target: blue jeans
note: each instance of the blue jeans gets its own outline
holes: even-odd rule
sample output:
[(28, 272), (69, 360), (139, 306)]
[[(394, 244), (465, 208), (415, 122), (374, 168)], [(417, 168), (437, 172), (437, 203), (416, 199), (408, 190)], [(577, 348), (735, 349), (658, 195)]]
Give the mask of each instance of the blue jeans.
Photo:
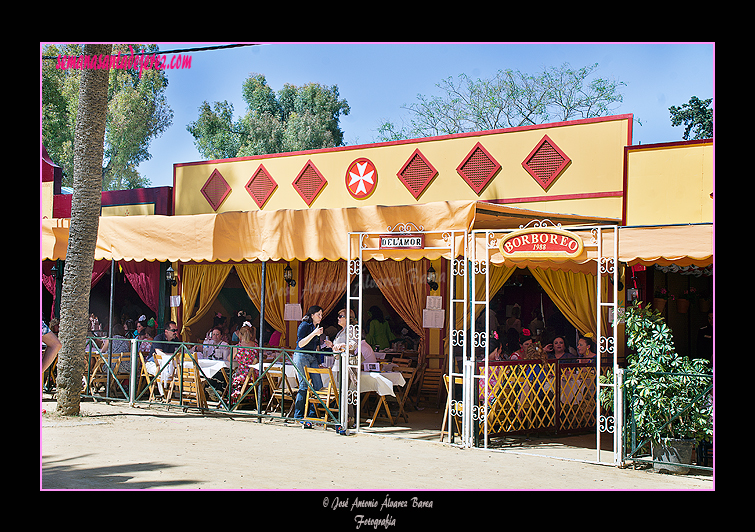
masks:
[[(315, 368), (319, 368), (319, 361), (317, 355), (308, 353), (295, 352), (293, 358), (293, 363), (300, 372), (297, 376), (299, 380), (299, 387), (295, 403), (294, 418), (300, 419), (304, 417), (304, 412), (307, 389), (306, 374), (305, 367)], [(322, 380), (319, 374), (313, 374), (311, 377), (312, 386), (314, 390), (318, 390), (322, 388)]]

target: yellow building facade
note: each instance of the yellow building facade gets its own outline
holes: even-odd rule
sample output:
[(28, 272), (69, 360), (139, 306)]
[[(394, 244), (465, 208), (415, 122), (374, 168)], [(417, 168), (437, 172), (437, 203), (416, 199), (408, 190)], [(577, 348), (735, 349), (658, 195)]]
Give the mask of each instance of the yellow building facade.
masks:
[[(713, 223), (713, 140), (632, 146), (633, 115), (613, 116), (516, 128), (301, 152), (174, 164), (173, 209), (175, 215), (209, 214), (236, 211), (267, 211), (413, 205), (452, 200), (481, 201), (544, 212), (590, 216), (623, 226)], [(301, 262), (292, 259), (289, 265), (298, 288), (286, 287), (286, 303), (301, 303)], [(442, 331), (432, 330), (428, 337), (429, 353), (441, 353)], [(296, 322), (287, 323), (286, 339), (296, 338)], [(428, 262), (438, 273), (444, 269), (442, 258)]]

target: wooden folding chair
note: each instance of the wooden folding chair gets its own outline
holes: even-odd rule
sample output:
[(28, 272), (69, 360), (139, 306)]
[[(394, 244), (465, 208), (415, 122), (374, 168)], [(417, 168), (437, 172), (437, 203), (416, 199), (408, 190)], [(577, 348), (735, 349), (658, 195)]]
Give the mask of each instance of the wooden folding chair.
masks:
[[(311, 381), (310, 376), (314, 374), (327, 375), (329, 378), (328, 384), (321, 389), (313, 391), (308, 385), (305, 403), (305, 407), (307, 411), (304, 418), (314, 420), (327, 422), (329, 418), (328, 414), (328, 410), (338, 409), (340, 404), (337, 383), (335, 383), (331, 368), (311, 368), (305, 366), (306, 378)], [(309, 405), (313, 406), (317, 418), (307, 417)], [(327, 407), (323, 409), (323, 404)]]
[(138, 390), (137, 395), (149, 384), (149, 402), (153, 401), (155, 397), (154, 389), (158, 382), (159, 376), (159, 371), (157, 376), (154, 376), (148, 373), (147, 368), (146, 361), (142, 352), (139, 352), (140, 372), (137, 390)]
[[(449, 390), (449, 376), (444, 373), (443, 378), (447, 394), (446, 401), (446, 405), (444, 414), (442, 424), (440, 435), (440, 442), (442, 442), (445, 434), (447, 434), (446, 429), (447, 420), (449, 412), (450, 395)], [(458, 416), (454, 416), (457, 432), (459, 434), (461, 434), (461, 421)], [(462, 385), (463, 380), (462, 377), (454, 377), (454, 385)]]
[[(391, 425), (395, 425), (395, 421), (392, 415), (388, 404), (385, 396), (378, 394), (378, 402), (376, 406), (375, 410), (371, 417), (369, 427), (373, 427), (374, 424), (379, 415), (381, 409), (385, 410), (387, 418), (391, 424)], [(366, 408), (366, 404), (367, 398), (374, 392), (369, 392), (365, 394), (365, 397), (362, 402), (362, 409), (367, 412)]]
[(410, 390), (414, 382), (417, 371), (417, 368), (413, 367), (399, 367), (398, 369), (406, 382), (404, 386), (394, 386), (394, 390), (396, 393), (396, 401), (399, 407), (397, 417), (403, 417), (406, 423), (408, 421), (408, 415), (405, 410), (405, 405), (408, 398)]
[(398, 366), (408, 367), (412, 365), (412, 360), (408, 358), (406, 358), (394, 357), (390, 362)]
[[(173, 358), (170, 362), (166, 362), (171, 358), (168, 354), (163, 357), (157, 350), (152, 356), (156, 367), (157, 375), (156, 381), (161, 394), (163, 397), (165, 402), (169, 402), (169, 392), (172, 383), (177, 374), (175, 366), (177, 362), (178, 358)], [(162, 367), (166, 364), (165, 368)], [(173, 366), (171, 369), (171, 363)]]
[[(257, 374), (254, 368), (250, 368), (243, 382), (239, 395), (240, 400), (235, 404), (236, 408), (240, 405), (251, 401), (252, 394), (253, 392), (254, 402), (252, 408), (260, 404), (259, 401), (258, 390), (257, 386), (253, 386), (256, 379)], [(247, 389), (252, 388), (252, 393), (247, 393)], [(234, 392), (230, 391), (231, 395)]]
[[(124, 363), (131, 363), (131, 352), (124, 352), (122, 353), (113, 353), (112, 358), (113, 378), (111, 378), (111, 391), (117, 393), (121, 392), (121, 386), (128, 394), (128, 389), (130, 378), (130, 370), (127, 371), (123, 366)], [(120, 383), (120, 388), (117, 383)]]
[(93, 395), (99, 391), (100, 387), (106, 388), (108, 379), (108, 368), (105, 357), (107, 355), (96, 353), (91, 353), (91, 369), (88, 382), (89, 393)]
[(271, 397), (267, 404), (266, 411), (270, 410), (273, 403), (280, 407), (282, 413), (286, 400), (290, 401), (291, 405), (286, 416), (291, 417), (295, 407), (296, 394), (298, 393), (298, 385), (295, 392), (288, 380), (283, 376), (283, 367), (275, 367), (271, 366), (267, 371), (266, 375), (269, 385)]
[[(440, 406), (442, 377), (445, 371), (446, 361), (445, 357), (436, 355), (434, 356), (430, 355), (424, 363), (420, 379), (418, 396), (417, 397), (417, 406), (425, 398), (434, 398), (436, 406)], [(430, 359), (439, 359), (440, 363), (440, 368), (434, 368), (430, 367)]]
[(193, 361), (189, 364), (181, 364), (179, 360), (170, 387), (167, 400), (169, 403), (173, 398), (173, 394), (177, 387), (178, 401), (183, 406), (195, 406), (199, 408), (207, 408), (207, 403), (204, 391), (204, 386), (201, 380), (199, 371)]

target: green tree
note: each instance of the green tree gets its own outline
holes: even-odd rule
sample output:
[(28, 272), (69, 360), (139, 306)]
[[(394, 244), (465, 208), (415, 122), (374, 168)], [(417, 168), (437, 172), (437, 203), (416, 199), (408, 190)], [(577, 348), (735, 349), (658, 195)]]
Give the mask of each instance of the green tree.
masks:
[(412, 115), (408, 125), (399, 126), (385, 119), (378, 127), (379, 140), (384, 141), (505, 128), (557, 121), (604, 116), (613, 111), (615, 105), (624, 101), (618, 89), (625, 83), (603, 78), (589, 79), (598, 67), (598, 63), (574, 70), (567, 62), (559, 67), (551, 67), (533, 75), (510, 69), (500, 70), (491, 79), (473, 79), (464, 74), (459, 75), (458, 79), (446, 78), (436, 85), (442, 91), (440, 96), (417, 96), (418, 102), (403, 106)]
[(315, 83), (309, 83), (301, 87), (287, 84), (277, 94), (267, 83), (264, 75), (253, 73), (242, 84), (242, 96), (247, 106), (245, 114), (236, 121), (233, 117), (233, 105), (227, 101), (213, 103), (203, 102), (199, 109), (198, 119), (188, 124), (187, 129), (195, 139), (195, 145), (202, 156), (209, 159), (217, 159), (343, 146), (343, 133), (340, 128), (340, 115), (349, 115), (350, 109), (346, 100), (340, 99), (337, 86), (328, 87)]
[[(108, 71), (101, 69), (83, 69), (80, 76), (75, 132), (73, 140), (73, 191), (69, 235), (61, 298), (60, 331), (61, 349), (58, 356), (57, 375), (57, 412), (63, 415), (78, 415), (80, 411), (80, 396), (82, 388), (82, 378), (86, 362), (85, 356), (91, 276), (95, 252), (101, 203), (102, 167), (104, 152), (104, 141), (108, 111)], [(83, 52), (89, 55), (108, 55), (112, 48), (111, 44), (84, 45)]]
[(693, 95), (688, 102), (678, 107), (673, 105), (669, 108), (672, 125), (676, 127), (684, 124), (685, 128), (683, 136), (683, 140), (690, 140), (690, 134), (693, 133), (692, 139), (705, 139), (713, 137), (713, 111), (710, 107), (713, 98), (702, 100)]
[[(151, 68), (142, 70), (140, 77), (138, 69), (109, 68), (108, 109), (102, 175), (102, 190), (117, 190), (149, 186), (150, 180), (138, 172), (137, 168), (140, 163), (150, 159), (149, 147), (151, 140), (158, 137), (172, 124), (173, 114), (165, 95), (168, 83), (164, 70)], [(43, 60), (42, 75), (42, 140), (50, 155), (63, 169), (63, 186), (73, 186), (73, 150), (76, 113), (78, 108), (79, 87), (83, 69), (69, 68), (63, 69), (57, 68), (57, 59)], [(43, 50), (43, 56), (57, 57), (86, 55), (81, 45), (46, 45)], [(157, 45), (143, 45), (131, 44), (134, 53), (142, 52), (157, 53)], [(122, 57), (132, 55), (128, 44), (113, 45), (112, 55), (120, 53)]]

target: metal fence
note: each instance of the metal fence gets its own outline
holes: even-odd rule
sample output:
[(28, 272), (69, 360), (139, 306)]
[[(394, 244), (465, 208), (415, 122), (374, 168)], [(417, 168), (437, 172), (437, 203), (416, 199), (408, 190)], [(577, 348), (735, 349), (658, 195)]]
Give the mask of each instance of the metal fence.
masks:
[[(222, 412), (266, 418), (292, 419), (292, 408), (286, 409), (286, 401), (295, 401), (300, 382), (305, 382), (313, 398), (322, 408), (326, 416), (318, 421), (327, 426), (340, 426), (339, 407), (325, 404), (313, 388), (309, 380), (293, 362), (294, 351), (286, 348), (254, 347), (244, 348), (253, 351), (258, 362), (252, 366), (235, 363), (234, 349), (239, 346), (163, 341), (159, 343), (175, 347), (174, 352), (158, 358), (138, 350), (142, 340), (104, 337), (88, 337), (86, 345), (86, 366), (82, 382), (82, 397), (108, 401), (122, 401), (130, 403), (151, 403), (210, 412)], [(232, 354), (226, 364), (211, 376), (205, 368), (199, 347), (228, 348)], [(54, 393), (56, 363), (50, 369), (44, 381), (44, 390)], [(114, 341), (127, 343), (131, 349), (127, 352), (113, 352)], [(272, 368), (283, 377), (276, 380), (267, 378)], [(280, 389), (272, 388), (273, 381), (280, 385)], [(109, 343), (102, 349), (105, 339)]]

